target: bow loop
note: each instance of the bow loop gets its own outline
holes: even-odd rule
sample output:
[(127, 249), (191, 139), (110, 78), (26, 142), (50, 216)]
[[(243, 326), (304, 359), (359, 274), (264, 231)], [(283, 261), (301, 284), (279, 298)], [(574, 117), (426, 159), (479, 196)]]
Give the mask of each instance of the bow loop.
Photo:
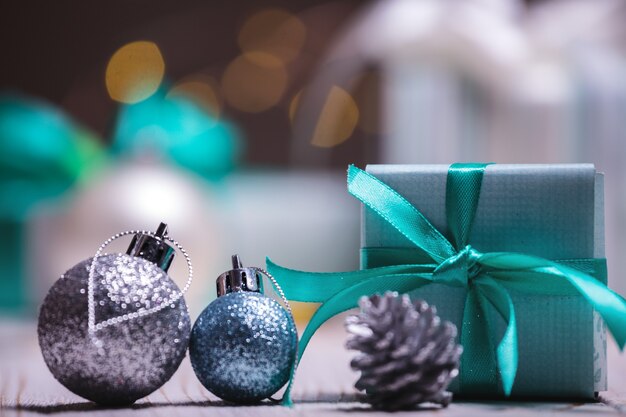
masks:
[(479, 261), (482, 256), (480, 252), (476, 250), (467, 244), (461, 251), (445, 260), (434, 269), (433, 274), (433, 281), (453, 286), (468, 287), (471, 281), (481, 273), (481, 266)]

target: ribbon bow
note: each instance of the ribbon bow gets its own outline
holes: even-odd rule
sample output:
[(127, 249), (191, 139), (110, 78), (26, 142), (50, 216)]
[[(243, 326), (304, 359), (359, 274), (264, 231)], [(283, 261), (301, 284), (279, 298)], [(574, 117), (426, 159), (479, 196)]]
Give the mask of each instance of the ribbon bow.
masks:
[[(268, 271), (274, 276), (286, 295), (290, 300), (322, 303), (310, 321), (301, 338), (298, 358), (300, 358), (311, 337), (324, 322), (338, 313), (357, 307), (358, 299), (362, 296), (384, 291), (408, 292), (433, 283), (465, 287), (467, 292), (461, 329), (461, 344), (465, 347), (461, 362), (461, 385), (465, 391), (491, 389), (498, 384), (498, 374), (504, 395), (510, 395), (518, 367), (517, 325), (514, 306), (509, 291), (514, 290), (529, 294), (568, 295), (581, 295), (600, 315), (622, 350), (626, 342), (626, 301), (606, 286), (606, 259), (578, 259), (553, 261), (525, 254), (504, 252), (481, 253), (468, 244), (479, 198), (483, 175), (487, 164), (453, 164), (448, 171), (446, 193), (446, 215), (452, 241), (447, 240), (415, 207), (394, 190), (373, 176), (353, 166), (348, 169), (348, 191), (391, 225), (415, 245), (415, 249), (379, 248), (371, 250), (365, 249), (366, 264), (378, 257), (395, 260), (393, 265), (348, 272), (318, 273), (292, 270), (280, 266), (267, 259)], [(490, 331), (485, 308), (492, 306), (507, 323), (504, 334), (495, 349), (488, 343)], [(289, 404), (293, 373), (283, 401)]]

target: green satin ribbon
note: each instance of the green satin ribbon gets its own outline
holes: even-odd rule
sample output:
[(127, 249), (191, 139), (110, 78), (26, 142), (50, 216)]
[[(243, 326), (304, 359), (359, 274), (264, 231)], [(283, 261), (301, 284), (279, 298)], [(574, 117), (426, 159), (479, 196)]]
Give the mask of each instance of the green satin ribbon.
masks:
[[(601, 315), (622, 350), (626, 342), (626, 301), (606, 286), (606, 263), (604, 259), (549, 260), (524, 254), (503, 252), (480, 253), (469, 245), (472, 225), (479, 199), (483, 174), (487, 164), (453, 164), (448, 171), (446, 194), (446, 214), (452, 242), (448, 241), (414, 206), (394, 190), (373, 176), (353, 166), (348, 168), (348, 191), (385, 220), (416, 246), (412, 249), (386, 248), (364, 249), (365, 262), (384, 266), (349, 272), (321, 273), (298, 271), (282, 267), (267, 259), (267, 269), (276, 279), (289, 300), (322, 303), (311, 319), (300, 340), (298, 359), (302, 355), (313, 334), (325, 321), (339, 313), (357, 307), (359, 298), (386, 291), (409, 292), (433, 283), (464, 287), (467, 291), (460, 339), (465, 351), (461, 360), (460, 384), (464, 392), (488, 392), (498, 388), (498, 378), (505, 395), (510, 395), (515, 379), (518, 363), (517, 329), (515, 310), (509, 291), (516, 291), (528, 294), (581, 295)], [(504, 334), (495, 347), (491, 345), (490, 324), (486, 318), (488, 308), (494, 308), (507, 324)], [(294, 370), (282, 402), (289, 404)]]

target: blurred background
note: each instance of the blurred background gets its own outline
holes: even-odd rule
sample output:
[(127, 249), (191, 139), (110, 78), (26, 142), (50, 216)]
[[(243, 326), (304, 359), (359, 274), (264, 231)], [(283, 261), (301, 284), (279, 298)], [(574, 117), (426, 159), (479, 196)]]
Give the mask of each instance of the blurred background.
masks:
[[(79, 3), (62, 0), (54, 2), (10, 2), (0, 8), (0, 258), (0, 315), (33, 318), (49, 286), (69, 267), (93, 255), (104, 239), (126, 229), (155, 229), (160, 221), (168, 222), (170, 235), (188, 249), (197, 277), (187, 297), (193, 318), (215, 297), (214, 278), (230, 266), (230, 254), (239, 253), (246, 265), (264, 266), (265, 255), (286, 266), (320, 272), (358, 268), (359, 206), (345, 191), (345, 169), (349, 163), (447, 163), (470, 160), (509, 163), (593, 162), (606, 176), (606, 231), (611, 285), (625, 295), (626, 241), (626, 168), (626, 3), (620, 0), (566, 1), (477, 0), (197, 1), (176, 2), (135, 0)], [(180, 285), (185, 281), (184, 261), (178, 259), (170, 273)], [(304, 322), (312, 307), (297, 306), (298, 319)], [(115, 243), (123, 251), (128, 241)]]

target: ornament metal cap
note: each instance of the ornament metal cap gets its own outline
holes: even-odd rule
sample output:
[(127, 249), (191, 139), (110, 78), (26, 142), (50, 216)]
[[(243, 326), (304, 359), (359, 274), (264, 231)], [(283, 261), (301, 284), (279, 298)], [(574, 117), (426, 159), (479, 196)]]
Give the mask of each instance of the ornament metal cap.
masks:
[(243, 268), (239, 255), (232, 255), (232, 261), (233, 269), (225, 272), (218, 276), (216, 283), (218, 297), (234, 292), (261, 292), (260, 285), (260, 276), (255, 268)]
[(135, 234), (127, 250), (127, 255), (139, 257), (147, 260), (155, 264), (164, 271), (167, 272), (171, 265), (175, 255), (175, 249), (167, 244), (164, 238), (167, 234), (167, 224), (161, 222), (153, 236), (139, 233)]

